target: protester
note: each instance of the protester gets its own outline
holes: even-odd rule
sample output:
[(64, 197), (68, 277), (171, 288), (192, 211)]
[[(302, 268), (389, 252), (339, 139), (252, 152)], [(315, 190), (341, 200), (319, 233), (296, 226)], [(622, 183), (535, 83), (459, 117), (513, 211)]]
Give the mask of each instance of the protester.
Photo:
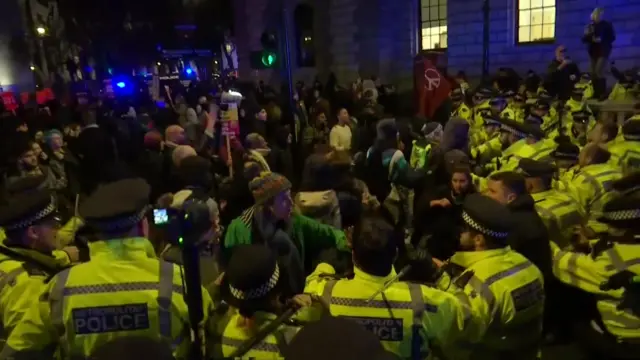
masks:
[(613, 43), (616, 39), (616, 35), (613, 27), (611, 23), (602, 19), (604, 12), (604, 8), (595, 8), (591, 15), (591, 23), (586, 27), (582, 41), (588, 45), (588, 52), (590, 59), (590, 67), (591, 75), (594, 86), (594, 96), (598, 99), (605, 97), (606, 85), (606, 79), (604, 75), (604, 71), (611, 53)]
[(226, 233), (224, 242), (225, 258), (229, 258), (234, 247), (245, 244), (265, 244), (278, 253), (289, 277), (288, 284), (289, 294), (301, 293), (304, 287), (304, 273), (308, 271), (319, 252), (328, 247), (334, 247), (347, 250), (345, 235), (340, 231), (298, 214), (294, 212), (290, 189), (292, 184), (281, 175), (274, 173), (264, 173), (251, 181), (249, 185), (255, 199), (256, 205), (248, 209), (238, 218), (232, 221)]

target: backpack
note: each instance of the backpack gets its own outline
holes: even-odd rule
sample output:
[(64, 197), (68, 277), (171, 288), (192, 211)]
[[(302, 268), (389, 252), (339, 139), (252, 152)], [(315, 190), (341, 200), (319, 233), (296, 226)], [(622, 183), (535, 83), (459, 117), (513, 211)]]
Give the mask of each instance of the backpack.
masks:
[(297, 208), (303, 215), (314, 219), (326, 225), (329, 225), (339, 229), (342, 229), (340, 208), (336, 192), (332, 190), (326, 190), (328, 191), (304, 192), (297, 193), (294, 201)]

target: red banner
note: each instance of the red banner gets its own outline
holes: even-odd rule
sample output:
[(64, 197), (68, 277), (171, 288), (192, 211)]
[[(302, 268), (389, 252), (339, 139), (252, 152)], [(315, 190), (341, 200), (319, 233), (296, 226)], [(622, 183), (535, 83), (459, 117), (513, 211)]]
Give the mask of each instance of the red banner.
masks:
[(30, 93), (28, 92), (22, 92), (20, 95), (20, 99), (22, 104), (24, 105), (28, 103), (30, 95)]
[(44, 89), (36, 92), (36, 100), (39, 105), (42, 105), (49, 101), (54, 99), (54, 95), (51, 89), (50, 88), (46, 88)]
[(6, 109), (10, 111), (15, 111), (18, 107), (18, 105), (15, 96), (13, 92), (7, 91), (9, 92), (1, 92), (0, 96), (2, 96), (2, 100)]
[(436, 111), (448, 97), (450, 93), (451, 87), (448, 81), (436, 68), (430, 60), (422, 58), (416, 61), (414, 65), (414, 72), (418, 103), (418, 110), (419, 114), (428, 118), (432, 118)]

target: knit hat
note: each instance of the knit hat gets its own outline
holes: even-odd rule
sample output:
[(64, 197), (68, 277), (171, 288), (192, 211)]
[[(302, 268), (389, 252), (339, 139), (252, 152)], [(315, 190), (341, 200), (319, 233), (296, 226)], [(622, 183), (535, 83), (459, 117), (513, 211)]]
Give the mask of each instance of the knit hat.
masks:
[(470, 162), (469, 158), (463, 151), (459, 150), (450, 150), (444, 154), (444, 158), (445, 166), (447, 172), (451, 173), (451, 170), (457, 167), (464, 166), (470, 166)]
[(291, 183), (285, 176), (271, 172), (263, 172), (258, 176), (251, 180), (249, 184), (249, 188), (255, 200), (256, 204), (262, 204), (278, 195), (280, 193), (291, 189)]

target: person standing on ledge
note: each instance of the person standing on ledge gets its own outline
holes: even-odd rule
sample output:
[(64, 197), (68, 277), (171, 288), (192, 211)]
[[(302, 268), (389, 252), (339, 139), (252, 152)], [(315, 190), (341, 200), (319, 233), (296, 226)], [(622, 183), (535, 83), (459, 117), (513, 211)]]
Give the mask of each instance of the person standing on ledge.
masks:
[(604, 70), (612, 49), (612, 45), (616, 38), (613, 26), (610, 22), (602, 19), (604, 12), (604, 8), (595, 8), (591, 15), (592, 22), (585, 28), (585, 32), (582, 41), (588, 45), (588, 51), (590, 58), (590, 68), (592, 79), (594, 86), (594, 97), (600, 100), (606, 99), (606, 79), (604, 76)]

